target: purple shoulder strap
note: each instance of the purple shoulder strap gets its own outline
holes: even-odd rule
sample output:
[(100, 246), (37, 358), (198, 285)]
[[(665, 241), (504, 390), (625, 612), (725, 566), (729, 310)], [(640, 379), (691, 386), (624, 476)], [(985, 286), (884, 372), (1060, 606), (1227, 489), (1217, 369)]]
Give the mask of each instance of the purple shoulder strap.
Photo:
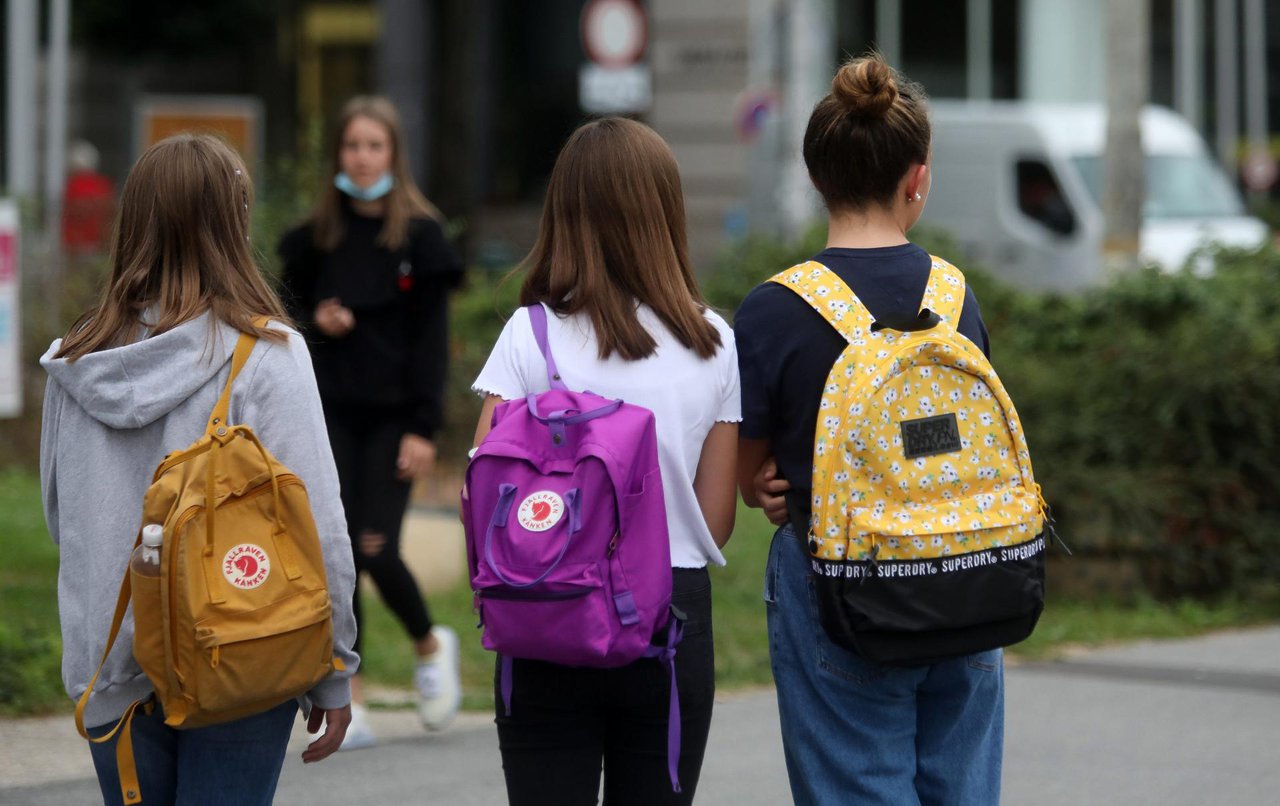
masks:
[(559, 390), (567, 390), (567, 386), (562, 381), (549, 346), (548, 337), (546, 311), (541, 303), (535, 303), (526, 307), (528, 312), (535, 338), (546, 365), (548, 381), (551, 388)]

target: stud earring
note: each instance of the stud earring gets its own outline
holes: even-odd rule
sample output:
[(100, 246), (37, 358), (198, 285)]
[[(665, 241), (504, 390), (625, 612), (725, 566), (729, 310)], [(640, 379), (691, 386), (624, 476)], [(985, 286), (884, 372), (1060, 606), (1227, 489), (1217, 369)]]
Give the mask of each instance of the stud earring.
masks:
[(915, 201), (920, 201), (921, 199), (921, 194), (917, 192), (917, 193), (914, 194), (913, 199)]

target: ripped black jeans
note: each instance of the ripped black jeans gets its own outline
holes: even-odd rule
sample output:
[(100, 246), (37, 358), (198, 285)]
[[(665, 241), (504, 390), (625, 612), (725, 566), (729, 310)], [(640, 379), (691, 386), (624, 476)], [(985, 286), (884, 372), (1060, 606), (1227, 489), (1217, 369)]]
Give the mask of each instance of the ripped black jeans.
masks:
[[(376, 585), (383, 600), (414, 640), (421, 639), (429, 634), (432, 624), (424, 599), (416, 582), (400, 555), (401, 529), (409, 499), (411, 484), (396, 477), (396, 467), (401, 439), (406, 432), (406, 421), (399, 410), (375, 407), (331, 405), (326, 402), (325, 413), (331, 447), (337, 468), (356, 570), (368, 573)], [(360, 653), (361, 613), (358, 585), (352, 599), (358, 630), (354, 650)]]

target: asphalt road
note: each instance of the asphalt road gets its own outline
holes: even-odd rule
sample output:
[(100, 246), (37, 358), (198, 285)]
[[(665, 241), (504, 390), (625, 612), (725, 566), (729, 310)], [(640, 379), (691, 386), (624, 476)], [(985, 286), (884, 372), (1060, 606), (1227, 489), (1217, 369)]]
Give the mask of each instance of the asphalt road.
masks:
[[(1280, 626), (1175, 642), (1147, 643), (1080, 654), (1063, 663), (1009, 667), (1007, 675), (1007, 714), (1003, 804), (1009, 805), (1061, 806), (1203, 806), (1207, 804), (1273, 804), (1280, 798)], [(276, 800), (277, 804), (443, 804), (461, 806), (505, 803), (495, 732), (487, 717), (472, 714), (444, 734), (424, 735), (408, 711), (376, 712), (379, 747), (340, 755), (318, 765), (304, 767), (291, 748)], [(743, 806), (790, 803), (772, 691), (757, 691), (727, 696), (718, 704), (697, 802), (709, 806)], [(60, 720), (0, 720), (0, 803), (69, 806), (99, 802), (84, 748)]]

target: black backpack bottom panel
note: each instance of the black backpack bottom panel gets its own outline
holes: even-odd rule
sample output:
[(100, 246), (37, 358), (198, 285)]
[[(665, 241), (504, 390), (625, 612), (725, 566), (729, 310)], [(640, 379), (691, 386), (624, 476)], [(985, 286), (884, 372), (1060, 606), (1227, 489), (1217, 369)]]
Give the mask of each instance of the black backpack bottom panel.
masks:
[[(1027, 551), (989, 552), (991, 561), (975, 563), (949, 563), (953, 570), (945, 570), (948, 558), (918, 561), (814, 561), (814, 583), (822, 625), (832, 641), (871, 661), (889, 665), (922, 665), (1014, 644), (1027, 638), (1034, 629), (1044, 605), (1044, 555), (1042, 549), (1024, 557)], [(1039, 537), (1032, 544), (1044, 545)]]

